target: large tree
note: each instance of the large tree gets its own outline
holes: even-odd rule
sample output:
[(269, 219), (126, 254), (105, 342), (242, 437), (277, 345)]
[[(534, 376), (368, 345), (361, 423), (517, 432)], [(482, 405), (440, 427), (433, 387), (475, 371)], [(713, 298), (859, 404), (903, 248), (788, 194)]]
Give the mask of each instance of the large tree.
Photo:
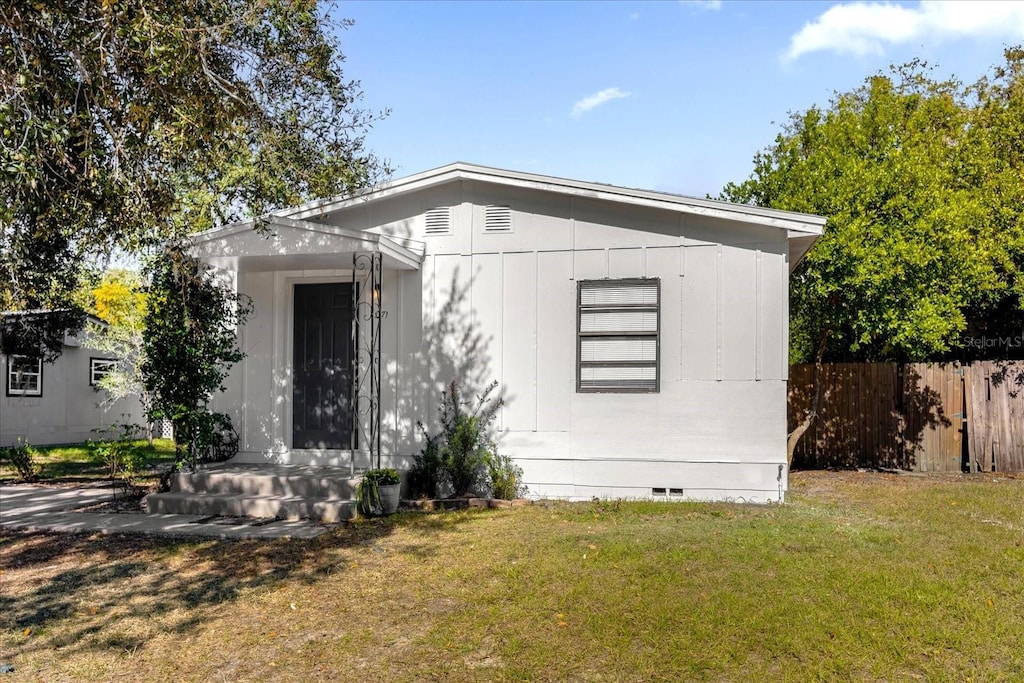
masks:
[(344, 79), (338, 35), (346, 23), (333, 23), (315, 0), (10, 0), (0, 4), (0, 309), (69, 308), (83, 265), (116, 249), (136, 252), (166, 239), (253, 215), (304, 199), (352, 190), (374, 178), (382, 166), (363, 146), (365, 132), (377, 116), (359, 108), (360, 84)]
[(768, 207), (821, 214), (829, 218), (824, 234), (797, 269), (791, 283), (791, 359), (795, 362), (830, 360), (929, 360), (998, 354), (1000, 349), (978, 347), (969, 342), (983, 335), (1020, 334), (1024, 252), (1024, 51), (1006, 50), (1006, 63), (973, 85), (965, 86), (955, 80), (935, 80), (924, 63), (915, 62), (869, 78), (853, 91), (836, 95), (828, 106), (795, 113), (771, 146), (755, 157), (755, 170), (747, 181), (726, 186), (721, 198)]

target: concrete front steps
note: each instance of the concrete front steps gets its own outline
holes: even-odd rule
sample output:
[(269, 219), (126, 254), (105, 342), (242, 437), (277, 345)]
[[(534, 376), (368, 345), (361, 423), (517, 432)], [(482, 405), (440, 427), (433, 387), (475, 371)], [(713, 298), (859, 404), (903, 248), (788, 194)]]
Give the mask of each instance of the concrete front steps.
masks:
[(234, 464), (218, 464), (193, 472), (179, 472), (172, 477), (170, 492), (151, 494), (144, 499), (149, 513), (274, 518), (290, 520), (309, 519), (325, 523), (335, 523), (351, 518), (355, 513), (355, 492), (360, 476), (351, 477), (348, 469), (305, 466)]

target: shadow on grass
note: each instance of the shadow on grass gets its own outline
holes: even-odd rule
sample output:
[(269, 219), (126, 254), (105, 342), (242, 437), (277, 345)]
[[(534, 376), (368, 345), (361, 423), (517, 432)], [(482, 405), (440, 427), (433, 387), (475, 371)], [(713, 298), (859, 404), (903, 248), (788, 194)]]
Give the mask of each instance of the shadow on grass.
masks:
[(143, 647), (149, 636), (136, 638), (127, 647), (117, 623), (125, 619), (162, 617), (164, 621), (158, 631), (187, 632), (218, 614), (212, 608), (237, 599), (244, 590), (267, 588), (288, 580), (309, 584), (350, 570), (351, 563), (383, 553), (376, 544), (402, 526), (412, 529), (423, 542), (398, 550), (419, 556), (429, 552), (432, 535), (453, 529), (470, 517), (465, 514), (435, 513), (407, 513), (391, 519), (363, 520), (337, 528), (313, 539), (243, 540), (168, 539), (129, 535), (91, 535), (0, 531), (0, 569), (4, 574), (4, 589), (0, 597), (0, 630), (18, 633), (29, 629), (41, 636), (23, 640), (14, 650), (23, 653), (57, 647), (80, 651), (106, 648), (111, 637), (122, 650)]

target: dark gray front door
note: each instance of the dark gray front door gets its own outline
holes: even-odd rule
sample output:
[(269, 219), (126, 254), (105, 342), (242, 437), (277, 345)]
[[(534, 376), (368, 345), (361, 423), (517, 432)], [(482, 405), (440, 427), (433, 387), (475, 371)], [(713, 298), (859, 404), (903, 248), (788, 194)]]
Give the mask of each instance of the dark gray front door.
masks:
[(294, 297), (293, 448), (349, 448), (351, 431), (351, 400), (353, 349), (352, 342), (352, 285), (343, 283), (295, 285)]

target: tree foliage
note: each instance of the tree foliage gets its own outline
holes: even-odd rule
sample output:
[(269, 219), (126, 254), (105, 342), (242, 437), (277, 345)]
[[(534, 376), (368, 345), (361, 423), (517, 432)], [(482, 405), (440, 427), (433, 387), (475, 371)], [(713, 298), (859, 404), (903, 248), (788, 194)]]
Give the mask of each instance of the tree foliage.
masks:
[(46, 364), (54, 361), (62, 354), (67, 331), (80, 331), (85, 321), (85, 314), (77, 307), (64, 309), (50, 310), (36, 310), (9, 312), (0, 315), (0, 355), (23, 355), (41, 358)]
[(338, 34), (347, 23), (334, 24), (315, 0), (11, 0), (0, 4), (0, 309), (66, 308), (89, 259), (119, 249), (134, 252), (170, 238), (261, 213), (311, 197), (330, 195), (360, 187), (383, 169), (363, 147), (365, 131), (378, 116), (359, 109), (360, 84), (344, 79)]
[(140, 275), (134, 271), (123, 269), (112, 269), (105, 273), (96, 287), (92, 289), (93, 308), (91, 312), (99, 319), (110, 325), (126, 327), (132, 330), (142, 331), (146, 309), (145, 283)]
[(150, 397), (150, 419), (166, 418), (173, 422), (178, 452), (177, 462), (187, 461), (192, 465), (206, 458), (208, 452), (225, 432), (233, 432), (227, 415), (210, 412), (209, 403), (215, 391), (224, 391), (223, 383), (231, 365), (242, 359), (244, 355), (237, 345), (236, 329), (251, 314), (251, 302), (218, 279), (214, 272), (205, 268), (178, 244), (167, 248), (147, 269), (150, 282), (141, 369), (143, 387)]
[(90, 293), (89, 311), (104, 323), (87, 325), (89, 345), (96, 350), (109, 354), (118, 360), (118, 365), (97, 382), (99, 387), (106, 390), (111, 400), (131, 396), (142, 396), (144, 405), (148, 403), (143, 387), (141, 368), (144, 355), (144, 335), (147, 306), (146, 282), (138, 272), (124, 269), (113, 269), (106, 272)]
[(935, 80), (925, 63), (914, 62), (871, 77), (853, 91), (835, 95), (827, 108), (814, 107), (793, 115), (771, 146), (755, 157), (753, 174), (745, 182), (727, 185), (720, 198), (774, 208), (820, 214), (829, 218), (824, 234), (797, 269), (791, 282), (791, 358), (795, 363), (815, 360), (928, 360), (985, 355), (968, 341), (981, 335), (1020, 333), (1024, 256), (1024, 167), (1024, 51), (1006, 50), (1006, 63), (971, 86), (953, 80)]

